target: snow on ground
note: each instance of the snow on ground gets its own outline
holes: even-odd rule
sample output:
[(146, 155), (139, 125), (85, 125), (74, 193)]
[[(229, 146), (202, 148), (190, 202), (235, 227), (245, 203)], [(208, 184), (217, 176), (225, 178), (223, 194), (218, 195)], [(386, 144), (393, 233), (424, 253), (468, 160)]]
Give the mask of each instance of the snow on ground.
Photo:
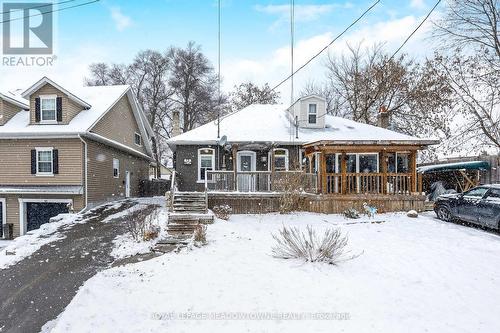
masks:
[[(38, 229), (28, 232), (27, 234), (8, 241), (0, 241), (0, 269), (3, 269), (18, 262), (23, 259), (31, 255), (44, 245), (65, 237), (60, 233), (56, 231), (62, 226), (69, 227), (76, 223), (85, 223), (87, 220), (81, 218), (81, 214), (61, 214), (54, 218), (55, 222), (44, 224)], [(112, 219), (125, 216), (138, 209), (142, 208), (147, 204), (156, 204), (161, 205), (161, 198), (141, 198), (139, 199), (133, 199), (141, 204), (136, 205), (129, 209), (112, 215), (105, 220), (109, 221)], [(113, 208), (118, 209), (126, 202), (122, 200), (111, 204), (104, 204), (108, 206), (105, 211)], [(103, 206), (95, 207), (96, 209)]]
[(1, 240), (0, 238), (0, 250), (4, 248), (10, 244), (11, 244), (11, 241), (7, 240)]
[[(205, 247), (168, 254), (148, 261), (110, 269), (102, 272), (86, 282), (55, 324), (52, 332), (159, 332), (330, 332), (334, 331), (357, 332), (496, 332), (500, 326), (500, 236), (472, 228), (441, 222), (428, 215), (413, 219), (401, 214), (379, 215), (374, 219), (385, 223), (360, 223), (368, 220), (347, 221), (342, 216), (299, 213), (292, 215), (235, 215), (227, 222), (219, 221), (208, 227), (209, 244)], [(338, 224), (350, 236), (350, 248), (354, 253), (364, 252), (360, 257), (335, 266), (331, 265), (273, 258), (270, 254), (273, 243), (272, 236), (283, 224), (305, 228), (308, 223), (321, 230)], [(338, 320), (310, 320), (317, 313), (333, 318)], [(291, 315), (310, 318), (306, 320), (289, 320)], [(204, 320), (208, 316), (219, 320)]]
[(111, 253), (112, 256), (117, 259), (121, 259), (139, 254), (142, 254), (150, 252), (151, 248), (161, 239), (166, 237), (166, 232), (167, 214), (164, 208), (160, 208), (158, 211), (158, 215), (155, 216), (155, 220), (151, 222), (156, 226), (160, 228), (159, 237), (155, 239), (148, 241), (138, 241), (134, 240), (132, 236), (129, 232), (122, 235), (117, 236), (113, 241), (114, 247)]
[(43, 246), (64, 237), (63, 235), (57, 232), (57, 229), (63, 226), (68, 226), (78, 222), (78, 223), (82, 223), (85, 221), (77, 221), (80, 215), (76, 214), (61, 214), (54, 218), (57, 221), (45, 224), (44, 224), (38, 229), (31, 231), (24, 235), (16, 238), (7, 242), (6, 246), (3, 249), (0, 243), (0, 269), (3, 269), (18, 262), (34, 253)]

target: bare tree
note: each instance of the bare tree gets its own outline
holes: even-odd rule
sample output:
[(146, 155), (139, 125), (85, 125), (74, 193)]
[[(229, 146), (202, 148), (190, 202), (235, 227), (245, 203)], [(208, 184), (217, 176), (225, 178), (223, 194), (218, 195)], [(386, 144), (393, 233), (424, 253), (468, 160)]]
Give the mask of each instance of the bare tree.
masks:
[(232, 111), (240, 110), (251, 104), (274, 104), (278, 103), (280, 97), (280, 93), (272, 90), (267, 83), (260, 87), (256, 85), (251, 82), (246, 82), (234, 87), (234, 91), (229, 94)]
[(90, 65), (90, 77), (85, 80), (88, 85), (107, 85), (128, 84), (132, 86), (136, 95), (137, 100), (145, 112), (149, 122), (155, 133), (152, 143), (156, 162), (159, 164), (165, 154), (166, 145), (162, 142), (169, 137), (169, 133), (168, 126), (170, 118), (169, 113), (172, 103), (170, 99), (173, 93), (168, 84), (168, 76), (170, 68), (169, 58), (156, 51), (151, 50), (147, 50), (138, 53), (131, 64), (127, 65), (117, 64), (113, 64), (109, 65), (100, 63)]
[(176, 104), (175, 106), (180, 110), (183, 120), (183, 130), (187, 131), (216, 118), (218, 103), (217, 84), (218, 78), (213, 69), (209, 61), (203, 54), (200, 47), (193, 42), (189, 42), (185, 49), (173, 47), (168, 53), (168, 58), (172, 65), (169, 83), (174, 92), (171, 98)]
[(500, 58), (500, 31), (499, 27), (500, 19), (500, 1), (496, 0), (449, 0), (443, 16), (440, 20), (434, 22), (435, 28), (433, 32), (433, 36), (441, 41), (445, 48), (467, 47), (479, 51), (488, 49), (492, 52), (486, 56), (489, 57), (496, 55), (497, 59)]
[(382, 107), (389, 112), (391, 119), (391, 129), (411, 135), (424, 136), (436, 136), (445, 137), (448, 133), (448, 107), (451, 103), (451, 91), (438, 72), (434, 71), (435, 62), (432, 58), (420, 64), (404, 55), (391, 60), (383, 50), (383, 44), (378, 44), (365, 50), (359, 45), (355, 47), (348, 45), (348, 52), (337, 57), (330, 54), (326, 62), (327, 83), (320, 89), (327, 97), (329, 113), (371, 124), (376, 124), (379, 111)]
[(434, 23), (433, 37), (440, 42), (445, 56), (439, 57), (439, 69), (448, 78), (447, 82), (457, 101), (457, 108), (462, 114), (465, 120), (453, 141), (455, 148), (472, 139), (477, 143), (493, 145), (500, 149), (500, 39), (499, 32), (500, 10), (500, 0), (449, 0), (442, 19)]

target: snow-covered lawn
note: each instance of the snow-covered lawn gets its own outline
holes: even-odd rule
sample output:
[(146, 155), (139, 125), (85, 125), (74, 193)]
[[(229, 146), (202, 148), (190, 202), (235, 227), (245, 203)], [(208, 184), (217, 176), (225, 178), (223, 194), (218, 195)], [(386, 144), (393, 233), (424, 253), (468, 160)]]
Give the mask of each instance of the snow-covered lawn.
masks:
[[(208, 227), (209, 246), (165, 255), (145, 262), (115, 268), (99, 273), (85, 284), (54, 325), (53, 332), (244, 332), (330, 332), (335, 331), (358, 332), (496, 332), (500, 326), (500, 237), (491, 233), (435, 220), (431, 214), (413, 220), (402, 214), (379, 215), (374, 219), (385, 223), (350, 223), (341, 216), (300, 213), (292, 215), (235, 215), (227, 222), (219, 221)], [(364, 251), (360, 257), (336, 266), (273, 258), (269, 253), (274, 242), (270, 235), (284, 224), (305, 228), (308, 223), (321, 230), (338, 224), (350, 236), (350, 249), (355, 253)], [(280, 316), (308, 316), (322, 312), (338, 320), (274, 320)], [(272, 320), (255, 320), (257, 316), (274, 316)], [(217, 320), (205, 320), (204, 316), (219, 316)]]

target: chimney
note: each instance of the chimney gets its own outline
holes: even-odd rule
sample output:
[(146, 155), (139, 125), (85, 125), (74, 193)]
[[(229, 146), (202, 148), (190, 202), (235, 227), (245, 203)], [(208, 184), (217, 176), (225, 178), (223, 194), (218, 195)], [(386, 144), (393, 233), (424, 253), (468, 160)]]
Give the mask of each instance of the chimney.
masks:
[(386, 107), (385, 106), (381, 106), (379, 110), (378, 119), (378, 124), (376, 124), (380, 127), (388, 129), (390, 125), (390, 114)]
[(177, 111), (173, 111), (172, 122), (172, 128), (171, 137), (174, 137), (179, 135), (182, 133), (180, 127), (180, 112), (176, 110)]

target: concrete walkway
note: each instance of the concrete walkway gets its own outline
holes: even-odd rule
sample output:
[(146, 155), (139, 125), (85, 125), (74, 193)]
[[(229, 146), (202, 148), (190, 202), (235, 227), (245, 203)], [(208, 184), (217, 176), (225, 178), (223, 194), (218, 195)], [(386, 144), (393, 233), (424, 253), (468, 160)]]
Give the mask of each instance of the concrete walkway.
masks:
[[(112, 208), (108, 205), (88, 212), (82, 218), (90, 220), (83, 224), (76, 224), (68, 229), (60, 232), (67, 237), (43, 246), (31, 256), (10, 267), (0, 271), (0, 332), (39, 332), (45, 323), (57, 317), (71, 301), (80, 287), (87, 280), (98, 272), (112, 266), (114, 259), (110, 256), (113, 246), (112, 241), (116, 236), (127, 232), (123, 220), (131, 215), (114, 220), (109, 223), (101, 223), (105, 218), (129, 208), (138, 203), (132, 200), (127, 202), (117, 209)], [(145, 206), (144, 210), (154, 211), (156, 205)]]

